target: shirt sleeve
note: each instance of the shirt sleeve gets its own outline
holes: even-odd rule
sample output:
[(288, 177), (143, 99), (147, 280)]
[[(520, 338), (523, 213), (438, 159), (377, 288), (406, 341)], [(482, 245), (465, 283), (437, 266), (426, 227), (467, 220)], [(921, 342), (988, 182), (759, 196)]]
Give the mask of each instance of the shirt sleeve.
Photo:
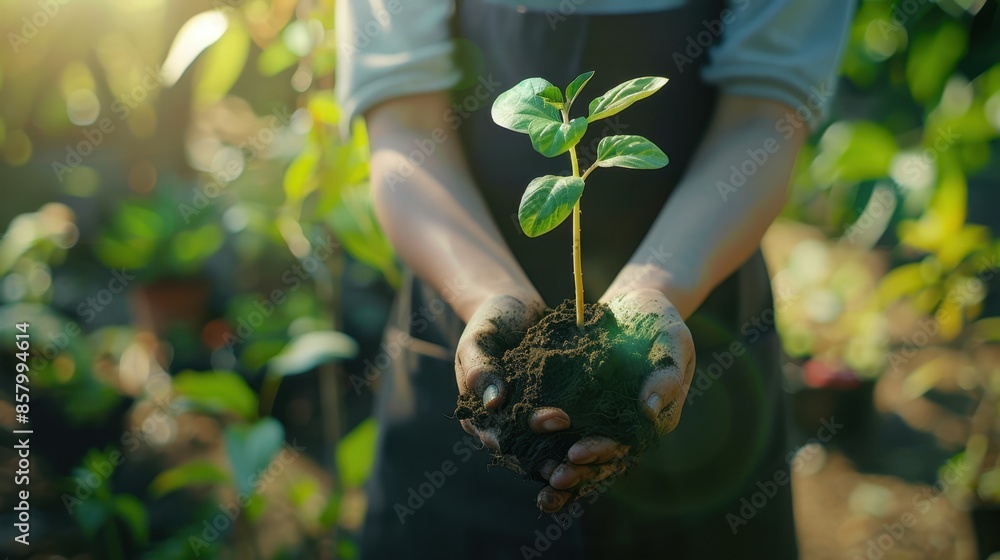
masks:
[(723, 92), (735, 95), (773, 99), (797, 109), (813, 130), (828, 117), (828, 107), (834, 96), (842, 51), (855, 10), (855, 0), (730, 0), (728, 13), (722, 12), (724, 27), (720, 44), (711, 50), (709, 63), (702, 71), (702, 76), (708, 82), (718, 85)]
[(335, 29), (337, 40), (337, 61), (335, 91), (344, 113), (341, 122), (341, 133), (348, 134), (353, 118), (382, 101), (406, 95), (451, 89), (459, 82), (460, 74), (452, 59), (454, 46), (450, 30), (450, 20), (455, 4), (450, 0), (336, 0)]

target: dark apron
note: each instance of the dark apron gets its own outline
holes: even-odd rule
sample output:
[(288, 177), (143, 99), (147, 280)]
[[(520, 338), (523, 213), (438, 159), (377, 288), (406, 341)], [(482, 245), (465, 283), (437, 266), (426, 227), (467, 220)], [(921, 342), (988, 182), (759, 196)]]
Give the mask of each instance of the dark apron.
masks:
[[(759, 253), (715, 290), (689, 322), (697, 348), (698, 375), (678, 428), (643, 456), (637, 469), (594, 500), (584, 498), (580, 517), (540, 515), (534, 501), (540, 486), (494, 466), (451, 417), (457, 396), (453, 365), (454, 348), (464, 326), (437, 294), (415, 279), (408, 279), (397, 300), (394, 319), (386, 335), (388, 349), (401, 340), (403, 348), (383, 373), (377, 407), (381, 431), (361, 547), (363, 558), (493, 559), (543, 558), (796, 558), (790, 484), (772, 485), (776, 474), (790, 475), (779, 358), (767, 272)], [(672, 163), (660, 171), (601, 169), (589, 178), (582, 206), (584, 273), (588, 300), (596, 300), (635, 250), (682, 175), (712, 115), (717, 92), (700, 80), (699, 69), (709, 56), (690, 49), (688, 40), (706, 29), (704, 22), (718, 19), (722, 4), (695, 0), (686, 8), (645, 14), (591, 16), (560, 13), (521, 13), (499, 6), (473, 0), (459, 2), (454, 25), (466, 78), (454, 95), (455, 112), (450, 118), (459, 131), (470, 167), (510, 247), (549, 305), (573, 296), (569, 223), (540, 238), (527, 239), (516, 224), (516, 212), (523, 189), (534, 176), (569, 173), (569, 156), (548, 159), (534, 152), (527, 137), (500, 128), (491, 121), (489, 109), (495, 96), (526, 77), (541, 76), (562, 87), (583, 71), (596, 70), (573, 116), (585, 114), (588, 101), (626, 79), (657, 74), (671, 79), (664, 89), (612, 119), (595, 123), (581, 144), (581, 158), (592, 159), (597, 140), (606, 134), (638, 134), (650, 138), (668, 154)], [(674, 52), (692, 59), (679, 72)]]

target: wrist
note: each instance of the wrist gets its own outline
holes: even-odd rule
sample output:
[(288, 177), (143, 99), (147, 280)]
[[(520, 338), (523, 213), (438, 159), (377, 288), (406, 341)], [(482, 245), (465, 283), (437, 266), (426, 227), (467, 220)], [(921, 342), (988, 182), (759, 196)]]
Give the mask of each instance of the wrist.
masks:
[(510, 281), (508, 282), (491, 282), (487, 284), (481, 284), (468, 291), (466, 297), (460, 298), (453, 306), (456, 312), (464, 322), (468, 322), (477, 309), (491, 301), (505, 297), (512, 298), (522, 303), (532, 313), (539, 313), (545, 309), (545, 304), (537, 290), (529, 284), (522, 282)]
[(652, 289), (660, 292), (677, 308), (684, 320), (691, 314), (700, 303), (701, 297), (698, 292), (699, 283), (695, 278), (674, 270), (668, 270), (662, 267), (648, 263), (628, 263), (619, 273), (600, 300), (605, 303), (620, 295), (644, 289)]

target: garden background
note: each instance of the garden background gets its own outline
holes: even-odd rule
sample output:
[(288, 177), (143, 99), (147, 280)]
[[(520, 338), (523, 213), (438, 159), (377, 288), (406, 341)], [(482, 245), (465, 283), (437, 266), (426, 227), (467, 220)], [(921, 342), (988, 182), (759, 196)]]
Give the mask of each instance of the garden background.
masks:
[[(17, 542), (17, 430), (31, 427), (31, 559), (354, 558), (378, 427), (370, 417), (373, 392), (399, 350), (381, 343), (381, 333), (401, 272), (373, 217), (367, 190), (366, 136), (359, 122), (349, 143), (337, 134), (341, 113), (333, 94), (336, 42), (364, 39), (335, 36), (332, 0), (1, 0), (0, 10), (0, 182), (6, 202), (0, 207), (0, 379), (0, 553), (21, 558), (26, 550)], [(801, 153), (786, 209), (763, 243), (778, 302), (775, 318), (762, 318), (761, 329), (777, 328), (788, 356), (785, 372), (798, 430), (809, 438), (832, 416), (846, 424), (831, 441), (803, 449), (793, 475), (803, 558), (871, 558), (873, 543), (889, 558), (981, 558), (1000, 549), (1000, 243), (1000, 17), (995, 0), (862, 0), (850, 33), (833, 115)], [(16, 408), (17, 363), (29, 364), (30, 408)], [(21, 360), (16, 335), (29, 323), (30, 356)], [(906, 513), (916, 520), (900, 535), (884, 535)]]

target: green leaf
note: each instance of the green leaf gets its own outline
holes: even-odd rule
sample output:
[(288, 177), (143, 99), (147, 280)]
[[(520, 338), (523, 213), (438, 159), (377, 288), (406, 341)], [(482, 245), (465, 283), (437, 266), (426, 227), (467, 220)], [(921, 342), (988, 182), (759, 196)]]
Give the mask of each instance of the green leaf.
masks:
[(336, 461), (341, 482), (346, 487), (360, 487), (368, 479), (373, 467), (378, 431), (378, 426), (374, 418), (367, 418), (359, 424), (341, 439), (337, 446), (336, 453)]
[(149, 489), (151, 494), (156, 497), (161, 497), (173, 491), (197, 485), (212, 485), (229, 481), (230, 477), (228, 473), (213, 463), (205, 460), (195, 460), (180, 465), (160, 473), (151, 483)]
[(246, 420), (250, 420), (256, 417), (258, 403), (256, 396), (239, 374), (228, 371), (216, 371), (204, 372), (184, 371), (174, 378), (173, 389), (175, 394), (191, 402), (196, 408), (218, 413), (226, 412), (235, 414)]
[(272, 41), (260, 54), (257, 59), (257, 67), (260, 74), (266, 77), (272, 77), (286, 70), (299, 62), (299, 57), (289, 50), (286, 44), (282, 41)]
[(515, 86), (499, 95), (492, 106), (491, 113), (493, 120), (499, 125), (510, 130), (527, 134), (530, 124), (538, 120), (562, 122), (559, 110), (546, 103), (539, 95), (553, 84), (541, 78), (529, 78), (519, 83)]
[(285, 376), (294, 375), (306, 372), (323, 363), (330, 361), (354, 357), (357, 353), (358, 349), (357, 343), (348, 335), (335, 331), (316, 331), (306, 333), (291, 340), (279, 354), (271, 359), (270, 365), (275, 372)]
[(537, 237), (555, 228), (571, 213), (574, 206), (582, 195), (584, 188), (584, 181), (578, 177), (563, 177), (549, 175), (533, 179), (528, 186), (522, 198), (518, 214), (518, 218), (523, 231), (530, 237)]
[(328, 529), (332, 528), (336, 525), (339, 518), (340, 508), (342, 501), (342, 494), (335, 490), (329, 497), (326, 505), (320, 514), (318, 520), (321, 527)]
[(566, 123), (551, 121), (537, 120), (529, 126), (529, 135), (534, 149), (546, 157), (554, 157), (564, 153), (577, 144), (586, 132), (588, 123), (586, 118), (578, 118)]
[(571, 105), (582, 90), (592, 77), (594, 75), (594, 71), (589, 71), (575, 78), (566, 88), (566, 104)]
[(335, 126), (338, 125), (341, 119), (341, 109), (334, 95), (331, 91), (318, 91), (309, 99), (308, 108), (314, 122), (319, 122)]
[(600, 142), (598, 148), (597, 165), (601, 167), (618, 167), (634, 169), (656, 169), (664, 167), (669, 163), (669, 159), (657, 146), (647, 139), (641, 136), (631, 135), (617, 135), (603, 138)]
[(941, 93), (949, 76), (953, 74), (955, 67), (962, 59), (968, 49), (968, 33), (961, 24), (951, 20), (945, 20), (936, 28), (917, 34), (908, 50), (905, 73), (907, 82), (913, 97), (917, 101), (925, 104), (930, 103)]
[(562, 93), (557, 86), (552, 85), (547, 87), (540, 93), (538, 95), (546, 104), (551, 106), (558, 110), (562, 110), (564, 107)]
[(315, 172), (321, 160), (321, 155), (317, 149), (308, 148), (297, 156), (287, 168), (283, 179), (283, 183), (286, 199), (293, 203), (299, 203), (316, 190), (318, 183)]
[(328, 209), (324, 212), (326, 224), (329, 224), (337, 238), (351, 255), (363, 263), (382, 272), (392, 286), (399, 286), (400, 275), (393, 251), (374, 214), (371, 192), (368, 184), (358, 184), (343, 187), (335, 193), (332, 189), (322, 189), (321, 194), (321, 204), (328, 201)]
[(231, 89), (243, 71), (251, 46), (251, 39), (248, 33), (240, 26), (230, 22), (229, 28), (221, 38), (206, 51), (202, 63), (194, 89), (194, 98), (197, 102), (207, 105), (222, 99)]
[(125, 523), (135, 540), (140, 544), (145, 544), (148, 539), (149, 530), (148, 517), (146, 509), (142, 502), (133, 495), (126, 494), (122, 494), (115, 497), (115, 502), (114, 506), (117, 514)]
[(251, 494), (260, 480), (260, 474), (270, 463), (275, 454), (280, 450), (284, 440), (284, 430), (281, 424), (273, 418), (267, 417), (252, 425), (229, 425), (224, 432), (226, 447), (237, 487), (241, 493)]
[(94, 538), (108, 520), (112, 512), (107, 504), (94, 500), (84, 500), (73, 508), (72, 514), (86, 536)]
[(588, 121), (592, 122), (599, 119), (606, 118), (620, 112), (632, 104), (653, 94), (665, 85), (668, 79), (660, 77), (643, 77), (627, 81), (613, 88), (603, 95), (596, 98), (590, 103)]

